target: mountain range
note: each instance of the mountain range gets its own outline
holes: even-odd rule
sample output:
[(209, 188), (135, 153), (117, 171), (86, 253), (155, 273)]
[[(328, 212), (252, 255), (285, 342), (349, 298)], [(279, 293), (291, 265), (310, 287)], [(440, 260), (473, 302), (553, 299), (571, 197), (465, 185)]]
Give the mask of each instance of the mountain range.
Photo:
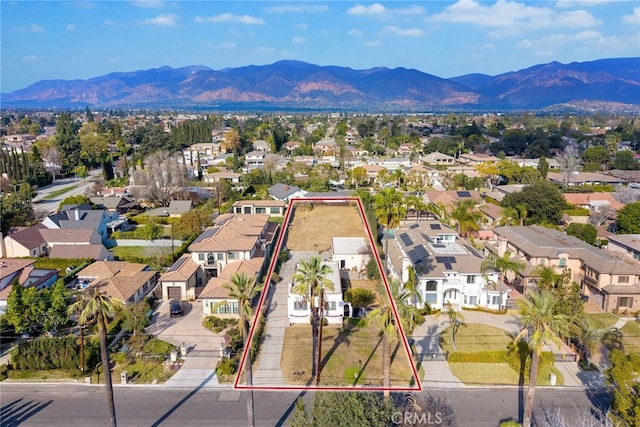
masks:
[(321, 66), (298, 61), (286, 60), (260, 66), (255, 65), (217, 70), (204, 66), (189, 66), (180, 68), (164, 67), (130, 72), (116, 72), (85, 80), (42, 80), (22, 89), (0, 95), (3, 108), (93, 107), (98, 108), (170, 108), (174, 109), (215, 108), (250, 110), (278, 109), (295, 110), (319, 110), (332, 109), (356, 111), (379, 111), (396, 112), (462, 110), (542, 110), (549, 109), (615, 111), (640, 111), (640, 58), (615, 58), (565, 64), (553, 62), (494, 76), (476, 73), (445, 79), (413, 69), (380, 67), (362, 70), (336, 66)]

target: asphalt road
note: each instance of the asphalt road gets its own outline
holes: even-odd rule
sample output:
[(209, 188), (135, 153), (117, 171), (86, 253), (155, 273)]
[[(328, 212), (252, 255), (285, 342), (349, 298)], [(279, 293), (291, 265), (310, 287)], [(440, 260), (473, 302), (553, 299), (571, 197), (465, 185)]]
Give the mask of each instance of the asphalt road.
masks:
[[(58, 210), (59, 205), (62, 200), (67, 197), (77, 195), (83, 195), (87, 189), (94, 185), (91, 177), (101, 174), (101, 169), (92, 170), (89, 176), (84, 181), (79, 178), (67, 178), (59, 179), (47, 186), (39, 189), (37, 195), (32, 202), (36, 216), (40, 217), (45, 216)], [(52, 199), (46, 199), (49, 194), (68, 187), (70, 190), (59, 196)]]
[[(118, 423), (122, 426), (246, 426), (246, 392), (203, 388), (181, 389), (170, 389), (158, 387), (115, 386), (115, 401)], [(78, 384), (26, 384), (4, 382), (1, 386), (0, 399), (0, 426), (89, 426), (106, 425), (106, 407), (103, 386)], [(519, 393), (517, 389), (457, 389), (422, 392), (446, 400), (456, 417), (458, 427), (496, 427), (501, 421), (518, 415)], [(287, 420), (300, 393), (296, 392), (254, 392), (256, 421), (256, 426), (273, 426), (288, 425)], [(548, 389), (538, 388), (536, 394), (537, 407), (535, 413), (541, 414), (544, 408), (558, 407), (571, 419), (576, 418), (576, 409), (583, 408), (591, 409), (595, 400), (579, 389)], [(568, 425), (577, 425), (574, 421)], [(306, 393), (307, 399), (311, 393)]]

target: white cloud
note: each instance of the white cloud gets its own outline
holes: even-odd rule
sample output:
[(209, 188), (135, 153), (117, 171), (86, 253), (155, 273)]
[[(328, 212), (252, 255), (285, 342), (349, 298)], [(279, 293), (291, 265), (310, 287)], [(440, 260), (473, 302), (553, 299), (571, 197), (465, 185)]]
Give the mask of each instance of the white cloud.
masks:
[(160, 26), (175, 26), (176, 20), (178, 16), (174, 14), (163, 14), (151, 19), (147, 19), (143, 21), (144, 24)]
[(164, 6), (164, 2), (160, 0), (134, 0), (130, 2), (132, 3), (131, 4), (137, 7), (144, 8), (161, 8)]
[(69, 31), (74, 31), (76, 30), (76, 26), (73, 24), (69, 24), (66, 26), (66, 30)]
[(255, 48), (256, 52), (264, 54), (271, 54), (276, 52), (276, 49), (272, 47), (262, 46), (258, 46)]
[(302, 44), (306, 42), (307, 40), (307, 38), (306, 37), (298, 36), (293, 36), (291, 40), (292, 42), (298, 44)]
[(284, 4), (270, 7), (264, 9), (265, 12), (270, 13), (312, 13), (325, 12), (329, 9), (327, 5), (303, 4)]
[(22, 61), (29, 62), (34, 62), (38, 60), (39, 59), (38, 56), (34, 55), (29, 55), (21, 58)]
[(23, 26), (13, 27), (11, 30), (15, 32), (25, 33), (32, 32), (30, 33), (44, 32), (47, 30), (46, 29), (36, 24), (32, 24), (28, 26)]
[(614, 0), (558, 0), (556, 3), (556, 7), (560, 8), (581, 7), (596, 6), (614, 2)]
[(215, 22), (213, 23), (228, 22), (235, 22), (250, 25), (263, 25), (265, 21), (261, 18), (257, 18), (249, 15), (236, 15), (228, 13), (224, 13), (222, 14), (216, 15), (208, 17), (201, 17), (199, 16), (194, 19), (196, 23)]
[(564, 45), (574, 44), (576, 51), (585, 52), (591, 51), (595, 48), (610, 50), (625, 50), (634, 40), (612, 36), (612, 37), (603, 36), (599, 31), (587, 30), (573, 34), (560, 33), (547, 35), (547, 36), (534, 40), (523, 40), (517, 44), (520, 48), (535, 49), (539, 52), (542, 51), (550, 51), (557, 46)]
[[(530, 6), (526, 4), (507, 0), (499, 0), (492, 5), (486, 5), (474, 0), (460, 0), (450, 6), (446, 7), (442, 13), (429, 17), (427, 21), (438, 22), (463, 23), (491, 27), (497, 27), (505, 30), (518, 31), (526, 29), (533, 29), (553, 27), (558, 28), (565, 27), (588, 28), (601, 25), (602, 21), (594, 17), (589, 13), (583, 10), (560, 12), (547, 7)], [(499, 36), (499, 32), (492, 34)]]
[(304, 30), (308, 29), (308, 25), (304, 23), (294, 24), (293, 28), (299, 30)]
[(207, 46), (213, 49), (233, 49), (236, 47), (236, 43), (230, 42), (225, 42), (215, 45), (209, 45)]
[(413, 6), (405, 8), (390, 9), (379, 3), (374, 3), (374, 4), (367, 6), (359, 4), (348, 9), (346, 14), (358, 16), (369, 16), (381, 18), (390, 18), (396, 15), (419, 15), (424, 14), (425, 10), (423, 6)]
[(374, 47), (378, 47), (382, 45), (382, 44), (380, 41), (376, 40), (370, 40), (363, 42), (364, 47), (365, 46)]
[(364, 35), (364, 33), (362, 30), (356, 29), (352, 29), (347, 32), (348, 35), (353, 36), (360, 37)]
[(405, 29), (394, 26), (385, 26), (378, 34), (384, 35), (391, 34), (399, 36), (410, 37), (419, 37), (424, 35), (424, 31), (417, 28), (413, 28)]
[(625, 15), (621, 18), (624, 23), (631, 24), (640, 24), (640, 7), (637, 7), (633, 9), (633, 13), (629, 15)]

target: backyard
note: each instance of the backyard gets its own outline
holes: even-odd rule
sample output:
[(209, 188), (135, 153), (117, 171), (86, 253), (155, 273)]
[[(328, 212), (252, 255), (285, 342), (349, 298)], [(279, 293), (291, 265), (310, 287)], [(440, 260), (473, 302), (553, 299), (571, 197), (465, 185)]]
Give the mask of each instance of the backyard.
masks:
[(286, 244), (289, 249), (295, 251), (316, 251), (321, 252), (331, 249), (332, 237), (366, 237), (364, 225), (357, 207), (353, 204), (325, 205), (316, 203), (297, 202), (294, 206), (294, 210)]

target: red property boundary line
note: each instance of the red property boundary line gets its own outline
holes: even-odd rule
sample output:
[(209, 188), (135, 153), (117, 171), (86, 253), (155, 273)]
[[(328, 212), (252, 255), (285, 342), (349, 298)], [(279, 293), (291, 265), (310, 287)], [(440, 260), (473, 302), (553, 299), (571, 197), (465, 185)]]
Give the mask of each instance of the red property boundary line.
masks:
[(275, 250), (272, 254), (270, 265), (265, 281), (266, 285), (261, 294), (256, 313), (261, 313), (266, 296), (271, 292), (271, 286), (276, 286), (271, 281), (271, 277), (274, 271), (278, 256), (282, 248), (283, 241), (289, 227), (294, 203), (303, 202), (355, 202), (357, 206), (362, 220), (382, 279), (393, 311), (396, 324), (401, 336), (405, 352), (411, 366), (412, 372), (416, 382), (416, 386), (382, 387), (354, 386), (350, 387), (310, 386), (260, 386), (239, 384), (240, 379), (253, 338), (259, 316), (254, 316), (247, 342), (250, 344), (244, 350), (234, 384), (234, 389), (262, 390), (271, 391), (312, 390), (347, 391), (422, 391), (422, 385), (412, 357), (412, 353), (404, 330), (399, 319), (396, 303), (392, 297), (387, 277), (379, 256), (363, 206), (360, 198), (356, 197), (326, 198), (314, 197), (312, 198), (294, 198), (290, 200)]

